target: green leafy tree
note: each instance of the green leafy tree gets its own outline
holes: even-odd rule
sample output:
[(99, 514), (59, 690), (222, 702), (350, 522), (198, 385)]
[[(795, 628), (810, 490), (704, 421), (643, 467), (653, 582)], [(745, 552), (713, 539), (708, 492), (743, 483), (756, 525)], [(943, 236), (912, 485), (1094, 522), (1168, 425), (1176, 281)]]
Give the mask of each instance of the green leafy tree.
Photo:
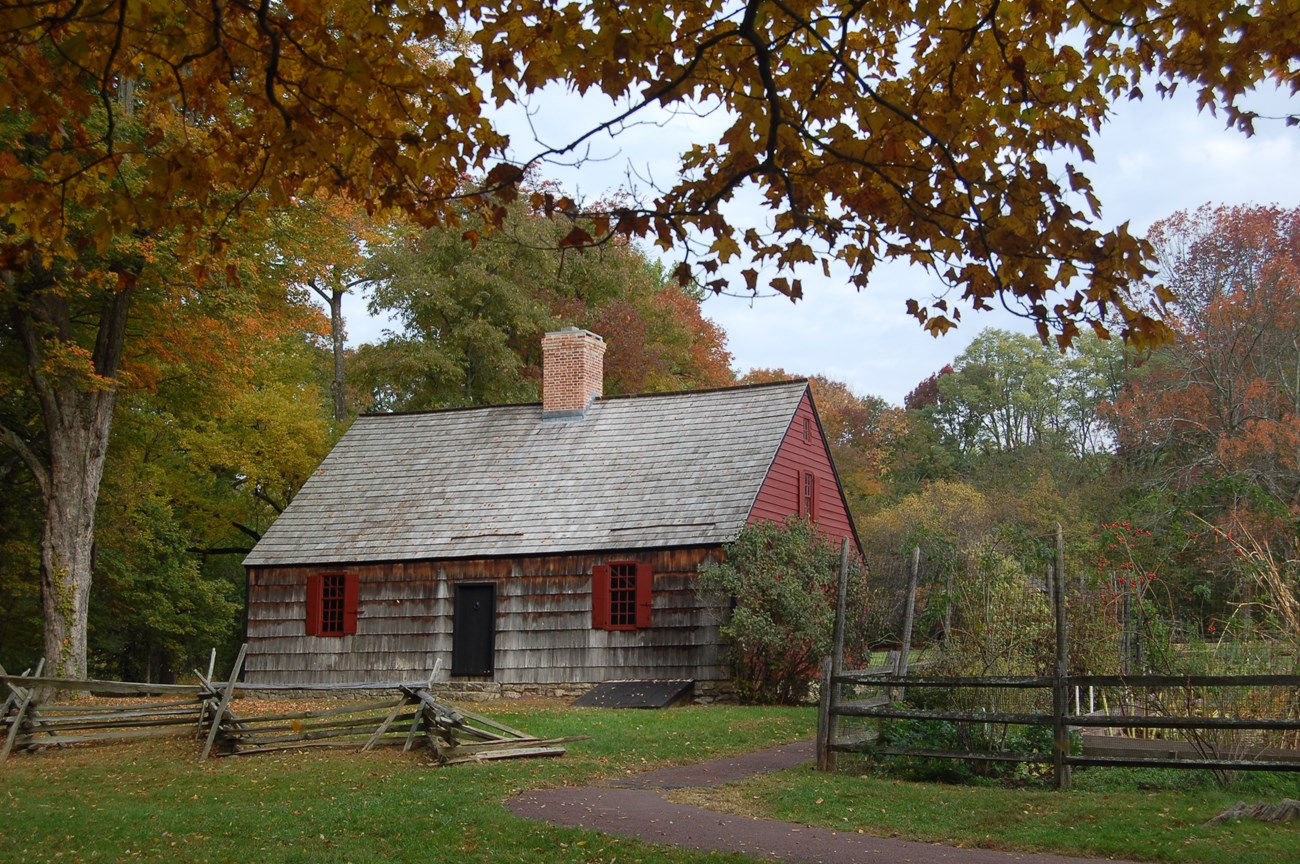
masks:
[(537, 398), (541, 359), (540, 340), (546, 330), (570, 324), (590, 329), (606, 338), (605, 387), (607, 393), (648, 392), (723, 385), (733, 380), (723, 333), (700, 312), (700, 297), (668, 279), (663, 267), (626, 242), (612, 242), (590, 249), (559, 248), (575, 224), (561, 217), (549, 218), (528, 210), (522, 201), (515, 203), (502, 226), (466, 242), (460, 230), (434, 228), (415, 240), (376, 249), (372, 264), (371, 311), (391, 313), (402, 328), (376, 345), (363, 346), (355, 353), (355, 384), (360, 405), (389, 411), (519, 402)]
[(989, 328), (982, 332), (954, 362), (952, 374), (943, 376), (938, 380), (939, 408), (936, 417), (961, 452), (1003, 453), (1023, 447), (1048, 445), (1060, 412), (1059, 390), (1056, 385), (1058, 352), (1029, 337)]
[(178, 514), (166, 499), (149, 493), (137, 485), (125, 490), (117, 483), (109, 482), (101, 504), (112, 513), (101, 521), (100, 544), (90, 615), (90, 670), (99, 675), (129, 680), (170, 682), (206, 660), (211, 648), (225, 648), (237, 626), (242, 600), (242, 587), (205, 573), (192, 547), (192, 534), (178, 523)]
[[(763, 520), (746, 528), (734, 542), (725, 546), (725, 560), (701, 565), (699, 592), (714, 604), (721, 598), (729, 600), (730, 614), (720, 628), (728, 642), (736, 692), (744, 702), (795, 704), (805, 700), (818, 674), (820, 660), (831, 652), (838, 581), (840, 552), (809, 520), (793, 517), (783, 524)], [(867, 575), (859, 563), (850, 559), (847, 646), (862, 646)]]

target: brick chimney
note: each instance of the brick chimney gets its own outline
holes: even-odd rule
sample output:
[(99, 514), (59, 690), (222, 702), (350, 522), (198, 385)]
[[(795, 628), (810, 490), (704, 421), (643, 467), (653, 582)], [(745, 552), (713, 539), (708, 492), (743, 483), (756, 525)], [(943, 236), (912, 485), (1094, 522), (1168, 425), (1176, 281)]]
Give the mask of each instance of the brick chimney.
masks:
[(601, 336), (575, 327), (569, 327), (562, 330), (546, 333), (543, 338), (543, 417), (565, 417), (582, 416), (588, 406), (603, 394), (603, 356), (607, 347)]

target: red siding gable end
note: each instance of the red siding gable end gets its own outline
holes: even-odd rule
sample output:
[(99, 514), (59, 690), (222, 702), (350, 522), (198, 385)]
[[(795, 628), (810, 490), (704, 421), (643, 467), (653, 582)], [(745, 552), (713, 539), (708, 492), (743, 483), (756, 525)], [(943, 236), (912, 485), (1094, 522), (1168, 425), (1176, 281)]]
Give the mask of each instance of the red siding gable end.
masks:
[[(861, 551), (809, 391), (803, 396), (749, 514), (747, 525), (763, 520), (782, 522), (792, 515), (801, 515), (803, 510), (804, 476), (809, 473), (813, 474), (816, 499), (813, 516), (815, 523), (837, 546), (842, 538), (848, 537), (855, 552)], [(805, 440), (805, 421), (813, 433)]]

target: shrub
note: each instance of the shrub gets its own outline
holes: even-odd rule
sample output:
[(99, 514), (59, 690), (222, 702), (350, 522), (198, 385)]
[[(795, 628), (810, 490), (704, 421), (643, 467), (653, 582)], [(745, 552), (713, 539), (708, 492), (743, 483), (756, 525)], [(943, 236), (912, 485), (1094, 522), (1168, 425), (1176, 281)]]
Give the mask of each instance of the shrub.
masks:
[[(720, 630), (728, 641), (735, 685), (740, 700), (755, 703), (795, 704), (806, 699), (818, 673), (819, 660), (831, 652), (839, 567), (839, 549), (806, 519), (792, 518), (782, 524), (765, 521), (746, 528), (735, 542), (725, 547), (725, 561), (702, 564), (700, 572), (700, 593), (724, 611)], [(846, 644), (859, 645), (866, 615), (865, 570), (855, 561), (851, 561)]]

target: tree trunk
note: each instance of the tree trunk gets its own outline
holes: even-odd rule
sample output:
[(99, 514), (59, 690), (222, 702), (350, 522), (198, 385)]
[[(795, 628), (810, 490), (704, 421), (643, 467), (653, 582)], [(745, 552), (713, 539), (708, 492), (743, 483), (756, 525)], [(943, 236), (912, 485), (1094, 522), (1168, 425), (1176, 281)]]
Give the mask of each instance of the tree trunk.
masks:
[[(29, 378), (38, 400), (43, 424), (44, 452), (22, 440), (14, 430), (0, 429), (0, 437), (24, 459), (40, 486), (45, 511), (41, 553), (41, 592), (45, 630), (46, 668), (56, 677), (84, 678), (86, 674), (88, 605), (93, 573), (95, 510), (107, 452), (133, 280), (102, 298), (95, 313), (82, 308), (75, 315), (47, 273), (34, 273), (25, 286), (11, 281), (25, 301), (13, 311), (13, 322), (23, 348)], [(84, 344), (93, 335), (89, 370), (51, 370), (46, 358), (73, 345)], [(95, 321), (89, 332), (78, 338), (79, 322)]]
[(340, 423), (346, 420), (344, 323), (342, 312), (342, 302), (345, 291), (334, 290), (329, 297), (333, 356), (333, 379), (331, 383), (335, 421)]
[(88, 392), (65, 388), (58, 395), (56, 412), (44, 412), (50, 456), (49, 486), (45, 499), (45, 519), (42, 543), (41, 590), (45, 624), (45, 653), (48, 669), (57, 677), (85, 678), (86, 674), (88, 605), (92, 580), (95, 509), (106, 456), (115, 392), (110, 390)]

